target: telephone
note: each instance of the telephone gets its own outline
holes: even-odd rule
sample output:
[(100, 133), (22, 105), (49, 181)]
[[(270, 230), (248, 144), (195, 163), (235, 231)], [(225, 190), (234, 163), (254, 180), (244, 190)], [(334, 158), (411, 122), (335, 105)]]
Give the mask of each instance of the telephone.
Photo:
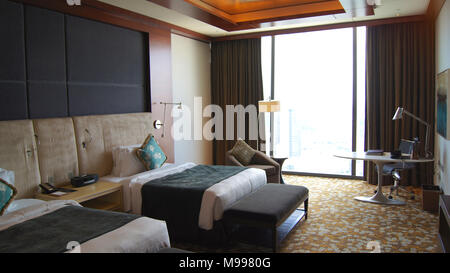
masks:
[(68, 193), (76, 191), (71, 189), (61, 188), (55, 187), (49, 183), (42, 183), (39, 185), (41, 188), (43, 193), (46, 194), (50, 194), (58, 191), (61, 192), (66, 192)]
[(43, 193), (48, 194), (58, 191), (57, 190), (55, 187), (48, 183), (42, 183), (39, 185), (41, 188)]
[(79, 187), (88, 185), (97, 182), (99, 177), (98, 176), (97, 174), (85, 174), (87, 175), (78, 176), (71, 178), (71, 184), (75, 187)]

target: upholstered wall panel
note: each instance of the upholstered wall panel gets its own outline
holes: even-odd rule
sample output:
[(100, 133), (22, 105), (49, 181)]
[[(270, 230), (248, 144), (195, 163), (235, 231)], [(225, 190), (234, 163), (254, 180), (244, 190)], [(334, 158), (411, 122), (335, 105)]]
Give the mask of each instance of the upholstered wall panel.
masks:
[(75, 135), (72, 118), (56, 118), (52, 119), (41, 119), (33, 120), (34, 130), (36, 135), (39, 167), (42, 182), (51, 182), (57, 186), (66, 184), (70, 182), (70, 177), (78, 175), (78, 162)]
[(26, 119), (28, 115), (27, 104), (27, 93), (26, 86), (25, 82), (20, 82), (16, 81), (12, 82), (4, 81), (0, 81), (0, 120), (15, 120)]
[(113, 114), (120, 113), (133, 113), (145, 111), (148, 99), (145, 95), (145, 88), (137, 86), (125, 86), (121, 85), (113, 86), (96, 86), (94, 89), (92, 85), (78, 84), (70, 84), (68, 90), (69, 90), (70, 116), (91, 115)]
[(0, 0), (0, 120), (34, 119), (72, 116), (145, 112), (150, 111), (149, 34), (143, 32), (66, 14), (59, 12), (6, 0)]
[(66, 84), (62, 83), (36, 82), (32, 82), (28, 84), (28, 94), (30, 103), (29, 108), (30, 117), (34, 119), (35, 118), (64, 117), (67, 116), (68, 107), (67, 102)]
[(17, 121), (0, 121), (0, 167), (5, 169), (14, 171), (15, 175), (15, 186), (18, 190), (17, 199), (24, 198), (32, 198), (37, 190), (40, 182), (40, 177), (38, 167), (36, 144), (35, 137), (31, 120), (21, 120)]
[(81, 115), (144, 112), (149, 110), (149, 96), (147, 80), (148, 76), (148, 38), (147, 34), (127, 29), (72, 16), (66, 15), (67, 59), (70, 116)]
[(25, 5), (25, 35), (27, 63), (27, 71), (29, 98), (29, 119), (56, 117), (64, 117), (68, 116), (67, 99), (66, 72), (65, 55), (65, 19), (64, 14), (48, 10)]
[(66, 77), (65, 62), (65, 47), (64, 14), (44, 9), (29, 6), (25, 6), (25, 34), (27, 58), (27, 69), (28, 79), (32, 81), (52, 81), (65, 82)]
[(4, 0), (0, 0), (0, 90), (0, 120), (26, 119), (28, 117), (27, 106), (26, 72), (25, 67), (24, 34), (24, 18), (23, 5), (21, 4)]
[(106, 115), (73, 117), (76, 139), (79, 163), (79, 169), (81, 174), (95, 173), (104, 176), (110, 174), (113, 166), (112, 155), (112, 148), (117, 146), (139, 144), (143, 143), (147, 135), (152, 132), (152, 122), (150, 113), (137, 113), (133, 114)]

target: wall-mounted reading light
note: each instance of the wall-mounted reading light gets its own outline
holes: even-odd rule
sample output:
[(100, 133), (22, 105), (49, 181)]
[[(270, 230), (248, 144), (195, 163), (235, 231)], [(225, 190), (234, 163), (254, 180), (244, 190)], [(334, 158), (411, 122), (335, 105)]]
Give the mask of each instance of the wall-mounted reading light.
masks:
[(162, 131), (161, 137), (164, 137), (165, 135), (165, 123), (166, 109), (167, 105), (178, 105), (177, 109), (182, 109), (182, 104), (181, 102), (177, 103), (163, 102), (161, 102), (159, 103), (164, 105), (163, 116), (163, 122), (162, 122), (159, 120), (155, 120), (153, 124), (153, 126), (155, 129), (159, 129), (162, 127), (163, 129), (163, 133)]

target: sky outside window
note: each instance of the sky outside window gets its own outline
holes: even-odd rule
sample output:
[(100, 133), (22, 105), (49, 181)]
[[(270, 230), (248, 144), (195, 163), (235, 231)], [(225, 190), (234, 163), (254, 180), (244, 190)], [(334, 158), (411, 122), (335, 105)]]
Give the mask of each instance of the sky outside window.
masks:
[[(274, 114), (274, 155), (290, 157), (283, 166), (283, 170), (296, 172), (341, 175), (352, 175), (351, 161), (335, 158), (334, 154), (352, 151), (353, 107), (353, 28), (340, 29), (275, 36), (275, 74), (274, 78), (275, 92), (275, 99), (281, 100), (281, 112)], [(357, 149), (363, 149), (364, 139), (364, 95), (365, 75), (358, 68), (357, 127)], [(264, 37), (262, 41), (263, 53), (263, 76), (265, 93), (270, 92), (271, 77), (270, 72), (270, 37)], [(358, 42), (358, 67), (365, 62), (365, 52), (360, 52), (365, 46), (365, 33), (358, 28), (358, 37), (362, 37)], [(362, 165), (357, 163), (356, 175), (362, 175)]]

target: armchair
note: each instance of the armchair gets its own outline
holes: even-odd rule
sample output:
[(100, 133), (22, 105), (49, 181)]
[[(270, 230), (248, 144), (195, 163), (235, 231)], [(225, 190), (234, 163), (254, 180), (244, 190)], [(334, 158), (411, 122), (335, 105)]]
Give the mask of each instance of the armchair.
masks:
[(236, 157), (232, 155), (231, 150), (226, 153), (226, 164), (233, 166), (241, 166), (245, 167), (262, 169), (266, 172), (267, 182), (270, 183), (280, 183), (280, 165), (275, 161), (271, 158), (265, 154), (259, 151), (255, 151), (255, 154), (252, 159), (249, 165), (244, 165), (239, 162)]

